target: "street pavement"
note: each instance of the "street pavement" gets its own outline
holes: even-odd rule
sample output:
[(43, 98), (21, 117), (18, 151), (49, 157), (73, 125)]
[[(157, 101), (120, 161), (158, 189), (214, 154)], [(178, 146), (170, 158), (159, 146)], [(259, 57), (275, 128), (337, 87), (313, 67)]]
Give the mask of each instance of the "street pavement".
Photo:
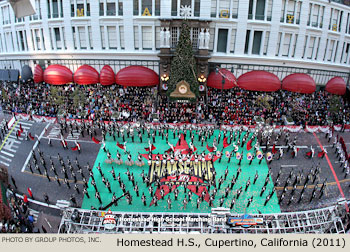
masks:
[[(58, 200), (69, 200), (73, 193), (79, 206), (82, 204), (82, 176), (76, 172), (80, 194), (73, 188), (73, 178), (69, 178), (72, 188), (68, 188), (63, 182), (63, 174), (59, 174), (61, 179), (61, 186), (54, 179), (54, 174), (51, 170), (48, 173), (50, 180), (44, 175), (40, 175), (33, 167), (34, 173), (31, 172), (27, 165), (32, 162), (32, 148), (34, 147), (34, 152), (38, 157), (38, 148), (44, 153), (44, 157), (49, 171), (50, 169), (50, 158), (54, 161), (56, 168), (58, 168), (58, 154), (62, 157), (66, 164), (69, 158), (74, 166), (74, 161), (77, 159), (80, 165), (83, 166), (83, 173), (88, 181), (89, 173), (86, 167), (88, 165), (93, 166), (100, 148), (100, 144), (96, 144), (86, 135), (83, 137), (77, 133), (70, 135), (64, 131), (64, 137), (67, 141), (69, 149), (63, 149), (60, 140), (59, 126), (56, 124), (19, 120), (13, 128), (8, 134), (5, 142), (2, 142), (0, 152), (0, 165), (7, 167), (9, 175), (13, 177), (17, 187), (16, 191), (20, 194), (27, 194), (27, 188), (31, 188), (35, 200), (44, 201), (43, 197), (46, 192), (52, 205)], [(325, 133), (298, 133), (297, 144), (300, 148), (297, 158), (292, 158), (291, 150), (287, 153), (285, 152), (282, 160), (273, 160), (269, 166), (272, 171), (273, 182), (281, 168), (282, 172), (280, 179), (283, 182), (277, 186), (277, 196), (280, 197), (283, 187), (284, 182), (293, 168), (294, 174), (302, 171), (306, 174), (317, 165), (321, 166), (321, 171), (316, 180), (319, 186), (327, 179), (327, 187), (325, 193), (321, 199), (316, 198), (309, 202), (311, 195), (314, 186), (310, 183), (305, 192), (305, 199), (299, 203), (296, 202), (302, 189), (299, 185), (295, 195), (297, 199), (287, 206), (291, 186), (287, 192), (286, 197), (282, 202), (280, 206), (282, 212), (293, 211), (299, 211), (324, 207), (335, 203), (345, 195), (349, 200), (350, 192), (350, 177), (345, 178), (345, 174), (332, 147), (333, 138), (330, 143), (325, 137)], [(16, 131), (20, 129), (20, 124), (26, 133), (31, 133), (32, 136), (36, 136), (34, 140), (26, 140), (23, 134), (18, 140), (16, 136)], [(334, 132), (344, 138), (347, 147), (350, 146), (350, 132), (340, 133)], [(315, 148), (315, 157), (311, 159), (305, 157), (306, 152), (310, 151), (310, 144)], [(317, 157), (317, 153), (321, 150), (320, 144), (327, 149), (327, 156), (323, 158)], [(81, 145), (81, 153), (72, 150), (76, 139)], [(0, 115), (0, 121), (7, 119), (4, 115)], [(290, 139), (294, 138), (295, 133), (290, 133)], [(51, 147), (48, 143), (49, 138), (53, 141)], [(97, 138), (101, 139), (101, 134), (97, 131)], [(37, 143), (37, 136), (41, 135), (40, 142)], [(56, 170), (60, 173), (60, 169)]]

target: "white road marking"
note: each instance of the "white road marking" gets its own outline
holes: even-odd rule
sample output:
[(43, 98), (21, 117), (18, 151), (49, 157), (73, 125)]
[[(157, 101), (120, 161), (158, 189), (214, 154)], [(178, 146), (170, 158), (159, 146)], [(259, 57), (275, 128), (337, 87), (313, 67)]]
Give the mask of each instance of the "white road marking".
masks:
[(9, 162), (13, 161), (11, 159), (4, 156), (0, 156), (0, 158), (1, 158)]
[[(38, 140), (40, 140), (43, 136), (45, 132), (50, 125), (51, 124), (47, 124), (46, 126), (41, 133), (39, 137), (35, 143), (32, 149), (34, 150), (37, 146), (38, 144)], [(24, 172), (25, 169), (28, 164), (30, 159), (32, 155), (32, 151), (30, 151), (28, 156), (21, 170), (21, 172)]]
[(9, 167), (9, 164), (4, 162), (0, 160), (0, 163), (5, 165), (5, 166)]
[(8, 156), (13, 157), (14, 157), (14, 154), (12, 154), (3, 150), (1, 150), (1, 154), (2, 153)]
[[(27, 129), (27, 130), (31, 128), (31, 127), (26, 126), (22, 126), (23, 129)], [(19, 125), (20, 123), (16, 125), (15, 128), (16, 129), (20, 130), (20, 126)]]
[(299, 165), (281, 165), (281, 167), (297, 167)]
[(9, 134), (8, 139), (10, 138), (14, 140), (11, 140), (15, 143), (20, 144), (21, 142), (17, 140), (17, 137), (15, 136), (10, 135)]
[(35, 123), (33, 122), (27, 122), (21, 121), (20, 124), (25, 125), (31, 126)]
[[(93, 141), (81, 140), (76, 140), (64, 139), (68, 142), (74, 142), (76, 141), (80, 143), (80, 142), (89, 143), (94, 143)], [(61, 141), (61, 139), (57, 138), (51, 138), (49, 139), (53, 140)], [(44, 139), (48, 139), (50, 138), (48, 137), (41, 137)]]

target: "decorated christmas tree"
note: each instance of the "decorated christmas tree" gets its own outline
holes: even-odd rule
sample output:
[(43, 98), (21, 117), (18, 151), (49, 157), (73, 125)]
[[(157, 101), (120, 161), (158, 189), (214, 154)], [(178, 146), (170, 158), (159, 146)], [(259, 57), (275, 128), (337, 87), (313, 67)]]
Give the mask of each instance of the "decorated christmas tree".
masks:
[(181, 31), (174, 57), (173, 58), (171, 64), (169, 84), (169, 88), (167, 94), (169, 95), (175, 88), (177, 83), (183, 80), (187, 82), (190, 86), (191, 91), (198, 97), (198, 89), (196, 63), (193, 53), (192, 44), (190, 34), (190, 28), (186, 22), (182, 23)]

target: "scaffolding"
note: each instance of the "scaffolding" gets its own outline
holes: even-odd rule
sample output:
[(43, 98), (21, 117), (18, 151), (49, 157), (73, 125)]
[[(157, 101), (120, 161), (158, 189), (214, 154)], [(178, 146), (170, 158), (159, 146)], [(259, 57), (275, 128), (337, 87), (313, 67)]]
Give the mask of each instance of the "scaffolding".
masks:
[(349, 216), (344, 205), (336, 205), (320, 209), (298, 212), (290, 212), (274, 214), (255, 214), (249, 215), (249, 218), (263, 218), (262, 224), (247, 227), (239, 226), (233, 226), (228, 224), (228, 218), (242, 218), (242, 214), (234, 214), (222, 209), (213, 209), (211, 213), (178, 213), (136, 212), (112, 212), (115, 217), (116, 223), (115, 227), (111, 229), (107, 229), (103, 224), (105, 211), (89, 210), (71, 208), (67, 208), (63, 210), (63, 216), (60, 224), (59, 233), (76, 233), (80, 234), (89, 233), (175, 233), (183, 234), (190, 233), (202, 233), (206, 234), (213, 233), (250, 233), (257, 234), (261, 233), (272, 234), (278, 234), (291, 233), (295, 234), (310, 233), (314, 234), (331, 233), (346, 233), (346, 228), (349, 224)]

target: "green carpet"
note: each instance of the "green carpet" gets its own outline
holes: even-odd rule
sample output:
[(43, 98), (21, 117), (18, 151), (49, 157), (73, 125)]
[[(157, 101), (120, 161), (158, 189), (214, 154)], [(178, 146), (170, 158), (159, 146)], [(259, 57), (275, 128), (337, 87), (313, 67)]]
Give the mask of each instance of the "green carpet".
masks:
[[(126, 190), (130, 192), (133, 198), (132, 205), (128, 204), (125, 198), (121, 198), (118, 202), (118, 206), (112, 206), (109, 208), (113, 211), (146, 212), (178, 212), (207, 213), (211, 211), (208, 202), (203, 201), (197, 210), (197, 195), (193, 193), (192, 198), (185, 210), (183, 205), (184, 193), (184, 186), (180, 185), (178, 188), (179, 192), (178, 200), (174, 201), (174, 194), (170, 193), (164, 197), (164, 199), (158, 201), (158, 206), (152, 205), (150, 207), (151, 199), (146, 184), (144, 184), (140, 175), (143, 169), (145, 174), (148, 174), (149, 168), (146, 158), (144, 158), (145, 165), (141, 167), (134, 165), (130, 167), (125, 165), (128, 156), (116, 145), (117, 142), (122, 143), (122, 138), (116, 138), (115, 142), (112, 137), (107, 134), (106, 143), (106, 147), (112, 155), (112, 158), (116, 158), (117, 149), (121, 155), (122, 153), (123, 164), (119, 166), (115, 163), (111, 164), (106, 164), (107, 155), (103, 150), (101, 146), (93, 168), (94, 177), (101, 196), (103, 208), (111, 202), (112, 196), (101, 180), (101, 176), (97, 168), (98, 164), (100, 163), (105, 178), (109, 180), (111, 184), (112, 192), (115, 192), (117, 197), (121, 196), (123, 193), (117, 180), (113, 180), (113, 176), (110, 172), (113, 165), (117, 177), (120, 172), (122, 180), (126, 186)], [(236, 190), (242, 186), (243, 190), (231, 212), (238, 213), (258, 213), (258, 210), (263, 213), (280, 213), (280, 209), (277, 197), (276, 192), (265, 207), (264, 204), (266, 196), (270, 193), (273, 188), (273, 183), (271, 179), (264, 194), (260, 197), (260, 193), (268, 173), (268, 167), (264, 158), (259, 166), (258, 162), (255, 158), (250, 166), (246, 157), (247, 151), (245, 146), (239, 148), (239, 152), (244, 151), (241, 167), (242, 171), (236, 183), (225, 200), (223, 207), (230, 207), (231, 201), (236, 194)], [(221, 176), (224, 176), (225, 170), (228, 166), (229, 172), (227, 178), (222, 185), (215, 198), (214, 207), (219, 207), (219, 200), (225, 193), (225, 189), (230, 183), (233, 175), (235, 175), (238, 168), (238, 161), (234, 156), (228, 164), (228, 158), (224, 155), (220, 163), (218, 159), (213, 164), (216, 173), (216, 185)], [(144, 148), (148, 147), (148, 139), (145, 133), (142, 144), (137, 136), (132, 144), (131, 139), (126, 139), (127, 143), (127, 149), (131, 154), (134, 161), (136, 161), (138, 153), (147, 154)], [(92, 207), (99, 208), (101, 203), (95, 197), (95, 190), (91, 183), (90, 178), (88, 191), (91, 198), (84, 197), (82, 208), (89, 209)], [(157, 135), (153, 154), (162, 154), (170, 148), (165, 139)], [(212, 146), (214, 136), (218, 136), (220, 130), (215, 130), (213, 136), (202, 146), (195, 133), (194, 144), (199, 154), (203, 151), (209, 153), (205, 145)], [(135, 180), (139, 187), (140, 196), (138, 198), (134, 191), (132, 183), (126, 174), (127, 168), (134, 174)], [(177, 136), (174, 140), (172, 130), (169, 130), (169, 142), (175, 146), (179, 140)], [(141, 196), (144, 191), (147, 199), (147, 204), (145, 207), (141, 200)], [(247, 179), (251, 179), (251, 184), (247, 191), (244, 191)], [(223, 150), (223, 136), (221, 136), (221, 140), (217, 150)], [(259, 177), (253, 186), (254, 176), (258, 169)], [(247, 209), (248, 199), (254, 195), (253, 201)], [(170, 210), (167, 201), (169, 194), (172, 202)], [(233, 146), (231, 145), (224, 149), (224, 152), (233, 150)], [(190, 134), (187, 130), (186, 140), (188, 144), (190, 141)], [(241, 140), (246, 133), (242, 132)], [(156, 187), (153, 182), (154, 192), (156, 191)], [(249, 151), (253, 154), (254, 148)], [(211, 186), (210, 193), (214, 190)], [(229, 138), (229, 132), (225, 135)]]

